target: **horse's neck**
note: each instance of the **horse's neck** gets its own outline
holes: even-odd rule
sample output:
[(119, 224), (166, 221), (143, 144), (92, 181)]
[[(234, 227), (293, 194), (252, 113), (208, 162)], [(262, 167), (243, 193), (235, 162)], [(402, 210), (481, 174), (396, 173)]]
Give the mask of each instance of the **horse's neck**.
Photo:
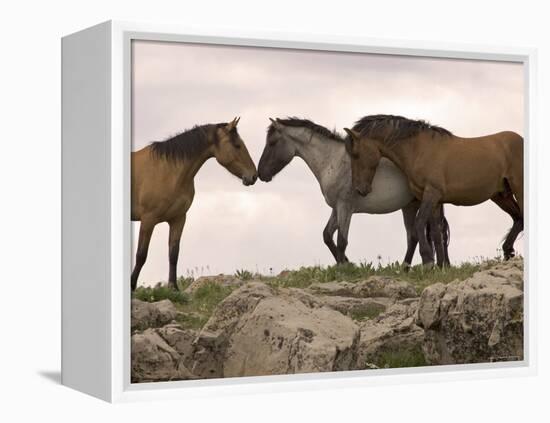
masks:
[(382, 144), (380, 146), (380, 150), (383, 156), (390, 160), (407, 175), (412, 169), (412, 164), (414, 157), (416, 157), (415, 147), (414, 143), (407, 140), (402, 142), (398, 141), (393, 145), (389, 146)]
[(214, 157), (209, 148), (203, 152), (195, 157), (191, 158), (187, 158), (183, 161), (177, 164), (177, 169), (175, 175), (178, 181), (178, 185), (185, 185), (192, 181), (200, 169), (208, 159)]
[(336, 177), (335, 173), (340, 171), (340, 169), (345, 168), (345, 161), (349, 160), (346, 154), (344, 145), (333, 140), (326, 140), (320, 135), (306, 131), (307, 136), (301, 141), (296, 141), (296, 155), (304, 160), (323, 188), (328, 182)]

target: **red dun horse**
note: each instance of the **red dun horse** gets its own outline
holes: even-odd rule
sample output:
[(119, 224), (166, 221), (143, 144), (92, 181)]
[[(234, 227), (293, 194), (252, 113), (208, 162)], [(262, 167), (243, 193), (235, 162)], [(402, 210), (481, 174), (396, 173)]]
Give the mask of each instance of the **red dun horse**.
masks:
[(230, 172), (241, 179), (244, 185), (253, 185), (257, 178), (256, 168), (245, 145), (237, 132), (237, 124), (240, 119), (235, 118), (232, 122), (197, 126), (162, 142), (156, 142), (132, 154), (131, 163), (131, 220), (141, 222), (134, 269), (131, 276), (132, 291), (136, 288), (139, 274), (146, 260), (152, 232), (156, 224), (166, 221), (169, 225), (169, 285), (176, 288), (176, 275), (180, 241), (188, 210), (194, 198), (194, 177), (206, 160), (213, 157)]
[[(431, 125), (424, 121), (417, 121), (398, 116), (386, 115), (374, 115), (361, 118), (351, 130), (346, 128), (348, 135), (346, 147), (352, 163), (352, 185), (359, 194), (365, 196), (371, 191), (372, 180), (381, 157), (389, 158), (407, 175), (412, 193), (422, 202), (415, 222), (423, 263), (428, 265), (433, 264), (433, 254), (426, 237), (425, 229), (428, 222), (433, 225), (440, 226), (439, 205), (446, 203), (462, 206), (473, 206), (490, 199), (513, 218), (513, 225), (503, 244), (504, 258), (514, 257), (514, 243), (518, 235), (523, 229), (523, 137), (513, 132), (503, 132), (475, 138), (463, 138), (455, 136), (445, 129)], [(443, 245), (438, 228), (433, 231), (438, 265), (443, 266)]]

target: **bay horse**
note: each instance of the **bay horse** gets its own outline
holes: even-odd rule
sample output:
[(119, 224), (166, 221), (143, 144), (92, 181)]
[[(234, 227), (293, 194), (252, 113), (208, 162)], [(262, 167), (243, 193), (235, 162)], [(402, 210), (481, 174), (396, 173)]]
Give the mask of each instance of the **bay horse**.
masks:
[[(428, 222), (439, 226), (440, 205), (448, 203), (460, 206), (474, 206), (490, 199), (513, 219), (513, 224), (502, 245), (505, 260), (514, 256), (514, 242), (523, 228), (523, 138), (516, 133), (508, 131), (474, 138), (464, 138), (456, 136), (446, 129), (432, 125), (422, 120), (412, 120), (401, 116), (387, 115), (371, 115), (359, 119), (352, 129), (344, 128), (348, 134), (346, 149), (351, 159), (353, 187), (361, 196), (371, 196), (376, 169), (382, 158), (388, 158), (406, 174), (411, 191), (421, 203), (415, 224), (420, 245), (420, 251), (424, 264), (433, 266), (433, 252), (423, 230)], [(444, 256), (442, 240), (437, 229), (433, 231), (438, 266), (442, 266)]]
[(131, 290), (136, 288), (139, 274), (146, 260), (151, 236), (154, 228), (158, 223), (165, 222), (169, 223), (169, 285), (177, 289), (176, 278), (180, 239), (186, 219), (186, 214), (194, 198), (194, 178), (201, 167), (209, 158), (215, 157), (217, 161), (231, 173), (241, 179), (244, 185), (253, 185), (257, 178), (256, 168), (244, 143), (238, 133), (237, 127), (240, 117), (228, 123), (208, 124), (194, 127), (164, 141), (154, 142), (140, 150), (132, 153), (131, 162), (131, 221), (141, 221), (134, 269), (131, 276)]
[[(416, 200), (410, 190), (406, 176), (390, 161), (385, 159), (381, 160), (376, 170), (373, 183), (373, 192), (367, 197), (359, 196), (352, 187), (351, 162), (345, 150), (344, 139), (339, 134), (309, 120), (294, 117), (285, 119), (272, 119), (267, 132), (266, 143), (258, 165), (258, 173), (261, 181), (268, 182), (296, 157), (302, 158), (316, 177), (326, 202), (333, 210), (323, 232), (323, 239), (338, 264), (349, 261), (345, 253), (348, 242), (348, 236), (351, 218), (354, 213), (387, 214), (401, 209), (407, 234), (407, 249), (403, 265), (406, 270), (410, 266), (418, 241), (414, 227), (415, 217), (420, 203)], [(441, 210), (441, 217), (445, 239), (449, 237), (448, 224)], [(334, 243), (334, 234), (338, 230), (337, 244)]]

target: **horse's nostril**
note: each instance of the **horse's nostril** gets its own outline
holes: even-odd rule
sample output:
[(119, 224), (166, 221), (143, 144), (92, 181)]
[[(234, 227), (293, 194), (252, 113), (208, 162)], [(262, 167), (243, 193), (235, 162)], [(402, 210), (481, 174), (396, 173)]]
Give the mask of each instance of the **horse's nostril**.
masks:
[(256, 181), (257, 179), (257, 175), (255, 174), (251, 176), (243, 176), (242, 180), (244, 185), (249, 186), (249, 185), (253, 185)]
[(268, 175), (264, 170), (264, 172), (260, 171), (255, 175), (263, 182), (267, 182), (271, 181), (272, 177)]

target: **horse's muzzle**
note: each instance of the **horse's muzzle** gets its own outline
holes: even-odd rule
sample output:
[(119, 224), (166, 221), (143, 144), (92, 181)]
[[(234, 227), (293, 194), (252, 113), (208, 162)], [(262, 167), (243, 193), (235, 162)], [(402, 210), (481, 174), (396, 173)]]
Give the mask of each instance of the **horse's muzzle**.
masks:
[(242, 177), (242, 181), (245, 186), (249, 186), (254, 184), (256, 181), (258, 177), (258, 176), (256, 173), (251, 176), (244, 176)]
[(358, 194), (363, 197), (367, 196), (371, 191), (372, 189), (369, 187), (360, 187), (362, 188), (357, 188), (355, 189)]
[(260, 173), (259, 175), (259, 179), (264, 182), (270, 182), (272, 180), (272, 176), (268, 176), (264, 174)]
[(270, 182), (273, 178), (273, 174), (270, 174), (271, 172), (265, 170), (264, 165), (263, 167), (261, 163), (260, 164), (258, 168), (258, 175), (260, 180), (264, 182)]

